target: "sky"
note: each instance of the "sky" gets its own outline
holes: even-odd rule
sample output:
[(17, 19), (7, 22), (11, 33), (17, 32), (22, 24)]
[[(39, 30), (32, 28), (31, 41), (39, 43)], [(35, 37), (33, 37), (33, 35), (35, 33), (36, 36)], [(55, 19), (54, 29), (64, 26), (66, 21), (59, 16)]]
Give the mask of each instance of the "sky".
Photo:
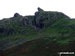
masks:
[(34, 14), (37, 10), (38, 6), (39, 7), (46, 11), (57, 11), (65, 13), (67, 15), (72, 18), (75, 18), (75, 0), (0, 0), (0, 19), (6, 18), (13, 17), (14, 13), (18, 13), (24, 16), (29, 15), (34, 15)]

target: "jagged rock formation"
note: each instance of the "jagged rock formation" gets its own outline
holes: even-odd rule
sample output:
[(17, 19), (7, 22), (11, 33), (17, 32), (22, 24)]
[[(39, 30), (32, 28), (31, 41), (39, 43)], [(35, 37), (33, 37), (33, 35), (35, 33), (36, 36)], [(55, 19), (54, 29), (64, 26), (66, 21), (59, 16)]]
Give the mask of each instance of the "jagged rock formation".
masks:
[[(22, 27), (30, 26), (37, 29), (39, 28), (39, 29), (49, 26), (56, 20), (64, 17), (65, 19), (69, 19), (70, 18), (62, 13), (58, 12), (49, 12), (42, 10), (44, 9), (38, 8), (38, 11), (34, 13), (36, 14), (33, 16), (26, 16), (24, 17), (17, 13), (14, 14), (14, 18), (13, 16), (12, 18), (7, 20), (8, 19), (1, 20), (2, 23), (0, 23), (1, 24), (0, 28), (0, 32), (5, 34), (7, 34), (5, 35), (10, 34), (14, 32), (18, 32), (16, 31), (17, 29), (15, 28), (17, 28), (15, 25), (19, 26), (18, 27), (21, 26), (19, 27), (24, 26)], [(18, 31), (20, 31), (19, 29)], [(2, 27), (1, 28), (1, 26), (2, 26)], [(15, 27), (14, 28), (14, 26), (15, 26)], [(2, 34), (1, 33), (1, 35), (2, 35)]]

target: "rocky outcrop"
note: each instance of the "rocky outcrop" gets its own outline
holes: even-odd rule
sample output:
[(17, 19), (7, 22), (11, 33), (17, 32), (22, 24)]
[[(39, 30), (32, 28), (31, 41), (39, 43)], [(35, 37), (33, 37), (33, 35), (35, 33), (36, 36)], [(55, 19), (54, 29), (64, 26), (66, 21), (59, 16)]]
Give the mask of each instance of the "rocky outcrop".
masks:
[(19, 13), (15, 13), (14, 16), (15, 17), (17, 17), (21, 15)]
[[(38, 11), (34, 13), (36, 14), (35, 15), (29, 16), (22, 16), (18, 13), (16, 13), (15, 12), (14, 17), (7, 19), (1, 20), (0, 25), (0, 33), (3, 33), (3, 31), (6, 35), (9, 34), (11, 34), (15, 31), (16, 33), (17, 31), (17, 26), (18, 28), (23, 27), (23, 28), (29, 26), (33, 28), (39, 29), (37, 28), (41, 29), (46, 27), (49, 26), (55, 22), (55, 20), (58, 20), (56, 19), (60, 20), (61, 18), (64, 19), (62, 18), (69, 19), (69, 17), (64, 14), (60, 12), (44, 11), (43, 9), (42, 9), (38, 7)], [(18, 31), (22, 31), (20, 30), (18, 30)], [(25, 29), (25, 30), (26, 30), (27, 29)], [(4, 32), (5, 31), (7, 32)], [(6, 33), (7, 33), (7, 34), (6, 34)]]
[(59, 19), (59, 21), (62, 17), (62, 19), (65, 18), (65, 19), (69, 19), (69, 17), (64, 14), (60, 12), (56, 12), (48, 11), (50, 12), (46, 11), (39, 11), (38, 9), (38, 12), (35, 12), (35, 16), (36, 26), (40, 28), (46, 27), (47, 25), (50, 26), (55, 20)]
[(45, 11), (39, 7), (38, 8), (38, 12), (43, 11)]

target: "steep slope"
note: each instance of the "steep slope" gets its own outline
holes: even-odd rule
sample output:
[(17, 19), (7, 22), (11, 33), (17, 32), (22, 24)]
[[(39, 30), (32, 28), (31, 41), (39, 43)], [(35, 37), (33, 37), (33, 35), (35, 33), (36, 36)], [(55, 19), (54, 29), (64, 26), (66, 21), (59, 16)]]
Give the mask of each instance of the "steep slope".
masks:
[[(16, 53), (14, 52), (18, 52), (18, 49), (20, 52), (20, 49), (24, 48), (24, 50), (28, 50), (26, 49), (30, 50), (28, 51), (28, 55), (27, 52), (23, 55), (26, 55), (27, 53), (27, 56), (28, 56), (29, 52), (33, 55), (32, 56), (34, 55), (35, 56), (34, 52), (33, 51), (34, 49), (37, 54), (39, 51), (44, 52), (43, 55), (46, 56), (47, 54), (49, 55), (53, 55), (54, 54), (48, 54), (49, 53), (50, 50), (51, 52), (52, 53), (56, 53), (53, 51), (56, 51), (56, 52), (60, 51), (73, 51), (75, 50), (75, 46), (73, 45), (75, 41), (75, 20), (73, 19), (71, 19), (66, 15), (60, 12), (44, 11), (44, 10), (40, 8), (39, 7), (37, 12), (35, 12), (35, 15), (25, 16), (23, 16), (17, 13), (16, 12), (12, 18), (11, 18), (0, 20), (0, 50), (4, 52), (2, 53), (6, 53), (5, 56), (12, 56), (10, 55), (14, 56), (19, 54)], [(44, 54), (46, 51), (46, 48), (49, 49), (45, 55)], [(70, 50), (69, 48), (72, 48), (69, 46), (71, 45), (74, 47)], [(58, 48), (60, 49), (57, 51), (57, 47)], [(27, 46), (25, 49), (24, 46)], [(41, 49), (43, 50), (43, 51), (41, 51)], [(20, 54), (21, 56), (22, 54), (22, 53)], [(47, 47), (45, 46), (48, 45)], [(38, 52), (36, 51), (39, 50)], [(39, 56), (40, 56), (40, 54), (38, 55)], [(21, 48), (20, 46), (21, 44)], [(44, 48), (45, 48), (44, 50), (43, 49)], [(6, 52), (7, 50), (7, 54)], [(30, 44), (27, 44), (28, 43)], [(34, 47), (36, 48), (33, 48)], [(16, 49), (13, 49), (14, 48)], [(53, 49), (54, 48), (56, 49)], [(66, 49), (67, 48), (69, 49)], [(54, 50), (51, 50), (52, 49)], [(41, 55), (42, 56), (42, 54)]]

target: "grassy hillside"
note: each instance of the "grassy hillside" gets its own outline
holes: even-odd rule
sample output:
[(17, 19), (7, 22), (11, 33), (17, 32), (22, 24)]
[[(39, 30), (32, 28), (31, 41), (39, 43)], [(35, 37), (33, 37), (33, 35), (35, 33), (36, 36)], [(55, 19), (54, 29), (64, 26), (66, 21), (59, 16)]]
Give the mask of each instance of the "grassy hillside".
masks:
[[(23, 16), (17, 13), (15, 13), (13, 17), (4, 19), (2, 20), (0, 20), (0, 47), (1, 53), (0, 56), (3, 53), (4, 56), (18, 56), (16, 55), (21, 56), (36, 56), (34, 55), (39, 56), (58, 56), (57, 52), (64, 51), (75, 51), (75, 42), (74, 44), (75, 40), (75, 19), (72, 19), (70, 18), (66, 15), (60, 12), (45, 11), (40, 8), (39, 8), (37, 12), (35, 12), (35, 15), (27, 16)], [(1, 51), (3, 51), (2, 53)], [(21, 51), (23, 52), (20, 52)]]

